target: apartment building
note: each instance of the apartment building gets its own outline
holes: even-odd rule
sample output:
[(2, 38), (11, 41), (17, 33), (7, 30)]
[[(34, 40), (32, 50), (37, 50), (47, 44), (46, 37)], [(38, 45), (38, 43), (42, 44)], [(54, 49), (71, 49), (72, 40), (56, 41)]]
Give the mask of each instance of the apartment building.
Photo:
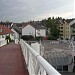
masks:
[[(59, 23), (58, 27), (60, 31), (60, 38), (65, 39), (70, 39), (75, 36), (75, 23), (71, 23), (71, 22), (75, 19), (66, 19), (68, 20), (62, 19), (64, 20), (60, 20), (60, 25)], [(70, 26), (70, 22), (71, 24)]]
[(70, 37), (75, 40), (75, 20), (74, 20), (69, 23), (70, 27)]

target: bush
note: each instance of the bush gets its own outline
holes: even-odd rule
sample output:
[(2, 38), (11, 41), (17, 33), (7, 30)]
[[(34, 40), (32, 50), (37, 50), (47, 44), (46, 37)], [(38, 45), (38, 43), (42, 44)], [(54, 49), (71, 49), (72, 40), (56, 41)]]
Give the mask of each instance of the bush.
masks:
[(35, 40), (38, 40), (36, 41), (42, 40), (43, 37), (39, 36), (40, 37), (36, 37)]
[(61, 40), (63, 40), (63, 37), (60, 37)]
[(30, 40), (34, 40), (34, 37), (31, 35), (24, 35), (20, 38), (27, 41)]
[(48, 36), (48, 40), (57, 40), (59, 38), (52, 36)]
[(11, 42), (14, 42), (14, 40), (11, 40)]
[[(6, 38), (7, 41), (7, 45), (10, 41), (11, 43), (11, 39), (10, 36), (6, 36), (5, 40)], [(9, 41), (9, 42), (8, 43), (8, 41)]]

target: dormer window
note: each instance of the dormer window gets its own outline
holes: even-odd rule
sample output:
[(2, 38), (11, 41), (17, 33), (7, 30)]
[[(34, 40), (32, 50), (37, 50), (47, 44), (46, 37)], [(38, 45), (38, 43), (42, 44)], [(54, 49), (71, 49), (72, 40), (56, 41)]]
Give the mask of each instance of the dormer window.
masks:
[(2, 32), (2, 28), (1, 27), (0, 32)]

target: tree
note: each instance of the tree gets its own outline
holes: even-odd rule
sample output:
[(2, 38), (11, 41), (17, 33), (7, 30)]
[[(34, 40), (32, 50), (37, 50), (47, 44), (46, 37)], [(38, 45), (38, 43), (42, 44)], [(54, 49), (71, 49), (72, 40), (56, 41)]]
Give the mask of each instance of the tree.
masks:
[(55, 39), (59, 38), (59, 30), (57, 26), (58, 25), (53, 25), (50, 30), (51, 33), (49, 34), (54, 37), (55, 37)]
[(6, 38), (7, 41), (7, 45), (10, 41), (11, 43), (11, 39), (10, 36), (6, 36), (5, 40)]
[[(58, 27), (56, 23), (56, 20), (61, 19), (61, 17), (56, 18), (52, 17), (53, 18), (49, 17), (46, 21), (46, 19), (41, 21), (43, 21), (44, 24), (45, 22), (45, 26), (47, 30), (50, 30), (50, 34), (48, 34), (48, 36), (53, 38), (56, 39), (59, 37), (59, 31)], [(47, 31), (47, 33), (48, 33), (48, 32)]]

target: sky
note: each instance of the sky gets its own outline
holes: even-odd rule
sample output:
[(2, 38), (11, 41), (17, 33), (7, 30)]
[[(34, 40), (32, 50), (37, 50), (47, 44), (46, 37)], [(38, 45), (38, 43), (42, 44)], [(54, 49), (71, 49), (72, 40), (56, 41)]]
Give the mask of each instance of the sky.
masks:
[(0, 0), (0, 21), (4, 21), (19, 22), (26, 22), (32, 20), (40, 20), (50, 17), (54, 17), (52, 16), (57, 17), (60, 16), (58, 17), (69, 18), (74, 18), (74, 0)]

